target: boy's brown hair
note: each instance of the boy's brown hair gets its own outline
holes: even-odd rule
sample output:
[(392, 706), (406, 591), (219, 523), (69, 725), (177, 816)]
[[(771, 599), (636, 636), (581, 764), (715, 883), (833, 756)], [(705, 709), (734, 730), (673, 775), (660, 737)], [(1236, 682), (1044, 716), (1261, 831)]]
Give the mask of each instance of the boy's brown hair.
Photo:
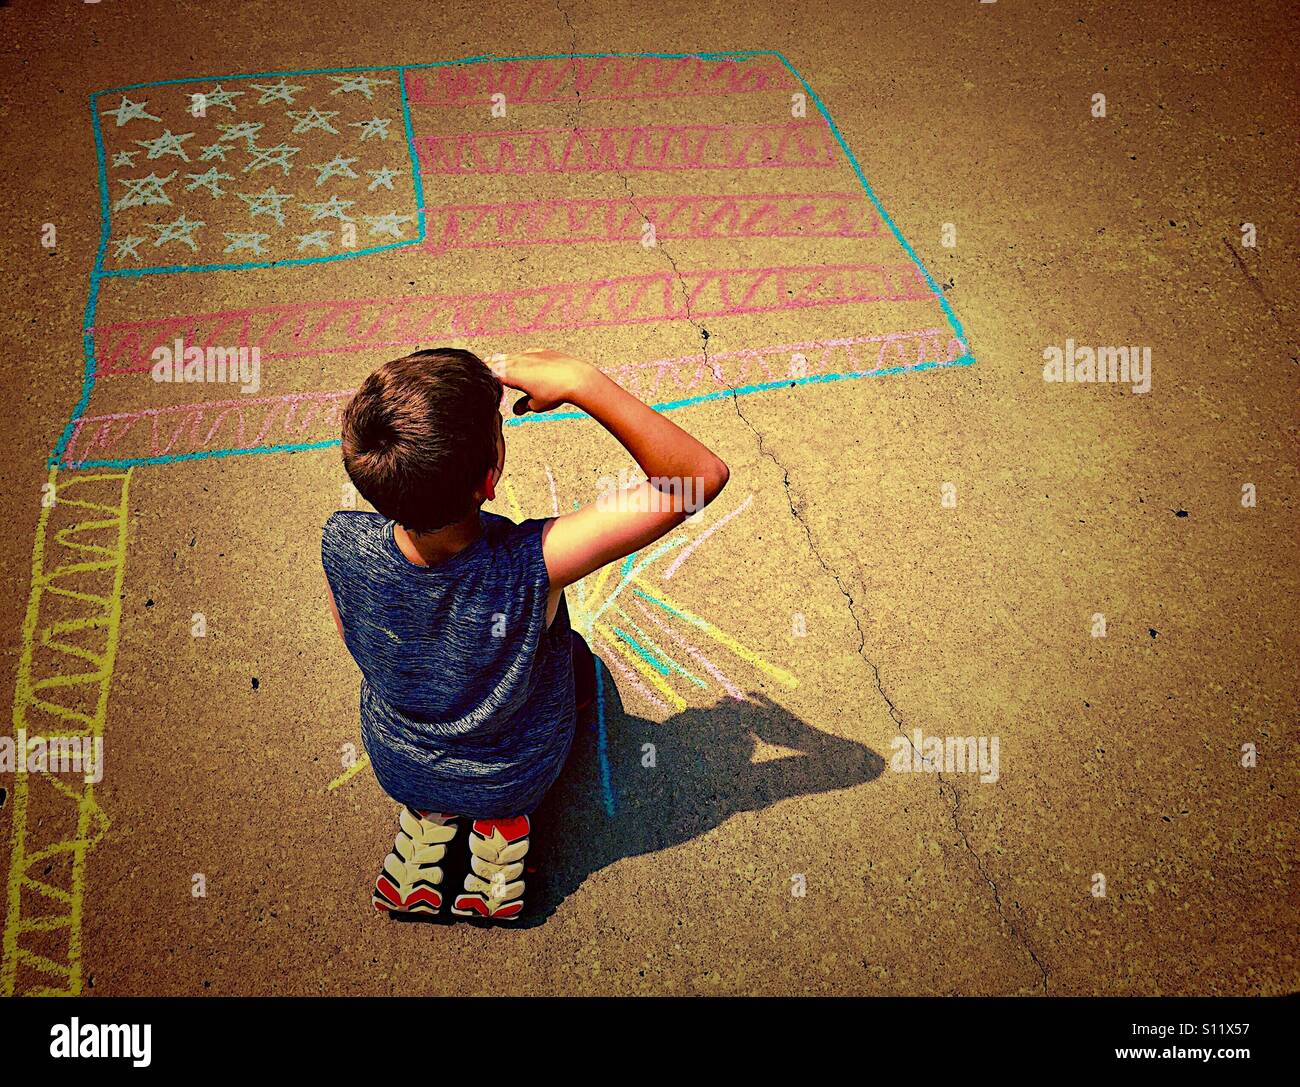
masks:
[(361, 495), (380, 513), (413, 532), (432, 532), (471, 514), (475, 495), (487, 472), (497, 464), (497, 424), (502, 394), (502, 383), (482, 360), (469, 351), (442, 348), (421, 351), (390, 361), (368, 376), (346, 407), (342, 417), (342, 450), (345, 469)]

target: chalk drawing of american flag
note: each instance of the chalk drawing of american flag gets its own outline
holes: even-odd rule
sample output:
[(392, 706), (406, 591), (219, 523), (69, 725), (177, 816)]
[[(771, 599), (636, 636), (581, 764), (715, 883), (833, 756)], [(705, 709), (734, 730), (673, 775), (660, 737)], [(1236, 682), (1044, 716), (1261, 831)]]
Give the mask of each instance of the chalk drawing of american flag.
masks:
[[(99, 169), (101, 236), (82, 332), (83, 388), (49, 461), (63, 467), (117, 467), (337, 445), (337, 409), (362, 375), (395, 353), (444, 343), (484, 354), (577, 335), (595, 351), (605, 335), (634, 327), (646, 353), (609, 364), (662, 411), (706, 400), (847, 379), (972, 364), (961, 325), (941, 290), (880, 204), (847, 144), (809, 84), (779, 53), (751, 51), (718, 54), (522, 57), (171, 80), (98, 91), (90, 97)], [(210, 385), (159, 384), (149, 379), (154, 352), (179, 340), (210, 351), (257, 348), (264, 366), (260, 386), (248, 396)], [(205, 272), (201, 291), (175, 291), (169, 275)], [(510, 422), (562, 423), (582, 413), (557, 412)]]

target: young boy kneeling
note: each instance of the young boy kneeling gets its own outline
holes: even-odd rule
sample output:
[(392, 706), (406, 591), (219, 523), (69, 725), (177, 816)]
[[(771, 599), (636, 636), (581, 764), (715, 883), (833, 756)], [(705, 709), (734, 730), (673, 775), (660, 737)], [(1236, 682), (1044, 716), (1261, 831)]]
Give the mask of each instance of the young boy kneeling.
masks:
[[(661, 537), (719, 494), (729, 478), (727, 466), (707, 448), (588, 364), (553, 351), (529, 351), (487, 364), (468, 351), (438, 348), (394, 359), (369, 376), (344, 411), (342, 432), (343, 463), (356, 488), (378, 512), (339, 511), (323, 527), (322, 558), (337, 628), (362, 673), (360, 708), (362, 738), (380, 786), (402, 806), (396, 843), (377, 879), (372, 901), (380, 912), (438, 912), (443, 904), (442, 863), (463, 828), (470, 854), (468, 875), (451, 902), (452, 913), (507, 921), (522, 913), (529, 816), (559, 775), (574, 736), (576, 717), (594, 698), (595, 665), (586, 643), (570, 628), (563, 588)], [(514, 410), (543, 412), (569, 402), (596, 419), (623, 444), (649, 478), (640, 485), (562, 516), (514, 522), (480, 508), (495, 497), (506, 464), (501, 412), (503, 385), (526, 393)]]

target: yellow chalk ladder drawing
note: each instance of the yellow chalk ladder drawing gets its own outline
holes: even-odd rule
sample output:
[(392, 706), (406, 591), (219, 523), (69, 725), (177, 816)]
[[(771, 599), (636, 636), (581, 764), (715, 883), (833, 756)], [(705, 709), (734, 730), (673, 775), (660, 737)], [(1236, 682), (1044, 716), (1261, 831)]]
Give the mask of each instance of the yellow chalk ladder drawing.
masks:
[[(119, 637), (127, 536), (128, 491), (133, 470), (66, 474), (51, 469), (46, 490), (54, 503), (42, 508), (33, 549), (30, 595), (23, 629), (12, 716), (15, 743), (22, 729), (27, 737), (103, 738), (111, 676)], [(110, 823), (84, 774), (58, 773), (55, 766), (51, 772), (15, 773), (1, 979), (4, 995), (76, 995), (82, 991), (81, 946), (86, 856), (103, 838)]]

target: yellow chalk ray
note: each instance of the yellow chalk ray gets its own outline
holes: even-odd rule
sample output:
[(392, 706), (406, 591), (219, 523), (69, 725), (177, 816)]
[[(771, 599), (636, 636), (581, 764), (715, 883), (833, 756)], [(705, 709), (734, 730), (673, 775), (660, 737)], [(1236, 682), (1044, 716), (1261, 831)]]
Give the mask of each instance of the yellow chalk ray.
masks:
[(336, 790), (369, 765), (369, 756), (363, 753), (351, 766), (327, 785), (326, 790), (328, 792)]
[(741, 659), (788, 688), (793, 689), (799, 685), (798, 679), (788, 671), (765, 660), (733, 637), (706, 620), (694, 614), (640, 577), (635, 577), (633, 583), (651, 597), (651, 602), (658, 602), (666, 606), (679, 617), (701, 630)]
[(521, 522), (525, 520), (522, 509), (512, 484), (508, 481), (503, 481), (502, 486), (507, 498), (513, 516), (516, 522)]

